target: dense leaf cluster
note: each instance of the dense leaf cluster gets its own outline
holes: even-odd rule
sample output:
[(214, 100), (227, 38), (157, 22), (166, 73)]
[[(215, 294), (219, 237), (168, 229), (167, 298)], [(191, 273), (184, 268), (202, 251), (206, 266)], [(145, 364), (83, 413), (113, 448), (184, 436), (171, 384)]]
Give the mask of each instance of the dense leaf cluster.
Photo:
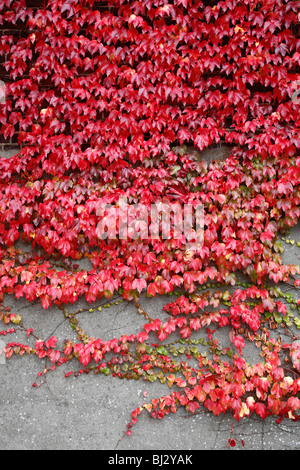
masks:
[[(47, 357), (55, 365), (77, 358), (85, 368), (95, 361), (96, 371), (134, 378), (143, 377), (151, 381), (156, 367), (162, 370), (158, 378), (181, 389), (145, 407), (154, 415), (160, 417), (182, 405), (189, 411), (196, 411), (201, 403), (215, 414), (231, 410), (237, 419), (255, 412), (262, 417), (272, 414), (296, 419), (299, 408), (299, 347), (295, 341), (282, 344), (279, 339), (271, 338), (267, 326), (292, 323), (277, 292), (266, 289), (265, 282), (286, 282), (299, 271), (295, 265), (287, 266), (282, 263), (278, 232), (297, 224), (300, 213), (300, 160), (299, 105), (296, 93), (299, 85), (300, 41), (298, 33), (300, 1), (267, 0), (225, 1), (173, 0), (108, 1), (104, 6), (92, 0), (48, 0), (42, 8), (23, 0), (0, 0), (1, 56), (6, 99), (0, 103), (0, 127), (3, 140), (17, 138), (21, 150), (12, 159), (0, 159), (0, 294), (2, 303), (6, 292), (32, 301), (39, 299), (45, 309), (55, 304), (63, 308), (83, 297), (90, 303), (118, 294), (138, 304), (141, 291), (151, 295), (173, 294), (179, 287), (184, 293), (165, 308), (171, 318), (165, 324), (143, 312), (146, 322), (140, 333), (107, 341), (87, 337), (78, 325), (76, 315), (63, 311), (80, 338), (78, 343), (69, 342), (61, 352), (56, 349), (56, 340), (46, 343), (38, 338), (34, 347), (13, 344), (6, 349), (6, 355), (35, 352), (39, 358)], [(186, 236), (155, 239), (129, 236), (124, 240), (98, 238), (99, 204), (117, 204), (121, 197), (148, 207), (158, 202), (203, 205), (205, 213), (204, 245), (196, 252), (186, 250)], [(192, 369), (169, 356), (178, 349), (146, 346), (150, 335), (156, 333), (160, 342), (177, 332), (183, 342), (191, 340), (191, 334), (211, 325), (230, 328), (231, 362), (219, 359), (229, 351), (221, 347), (209, 331), (212, 360), (202, 356), (191, 342), (184, 352), (198, 359), (198, 369)], [(243, 291), (240, 287), (232, 293), (199, 294), (199, 287), (208, 283), (236, 286), (239, 271), (247, 276), (254, 285)], [(246, 340), (256, 341), (262, 348), (263, 362), (251, 366), (242, 358)], [(224, 161), (208, 163), (201, 159), (200, 151), (220, 145), (229, 146), (229, 157)], [(21, 320), (3, 308), (2, 319), (22, 326)], [(19, 240), (32, 245), (33, 251), (29, 253), (15, 245)], [(82, 269), (79, 264), (87, 258), (92, 269)], [(106, 363), (106, 355), (112, 352), (115, 358)], [(216, 310), (223, 302), (229, 308)], [(289, 364), (291, 372), (287, 374), (284, 364)]]

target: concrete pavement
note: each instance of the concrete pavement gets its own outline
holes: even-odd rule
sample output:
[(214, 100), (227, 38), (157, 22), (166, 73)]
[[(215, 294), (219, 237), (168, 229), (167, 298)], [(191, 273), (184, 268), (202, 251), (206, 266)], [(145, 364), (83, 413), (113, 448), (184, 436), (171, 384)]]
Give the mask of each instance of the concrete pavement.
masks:
[[(0, 442), (0, 450), (20, 449), (29, 450), (132, 450), (215, 450), (226, 449), (233, 429), (237, 444), (235, 448), (251, 450), (300, 450), (300, 432), (299, 423), (284, 421), (280, 424), (270, 418), (262, 421), (258, 416), (246, 418), (237, 423), (230, 415), (214, 416), (206, 411), (193, 415), (187, 415), (183, 409), (161, 420), (151, 419), (147, 413), (141, 414), (131, 436), (124, 435), (126, 424), (131, 420), (131, 413), (137, 406), (168, 393), (168, 387), (157, 382), (129, 381), (102, 375), (84, 374), (77, 378), (73, 376), (65, 378), (64, 373), (71, 368), (68, 364), (47, 375), (47, 383), (39, 388), (33, 388), (32, 385), (43, 364), (35, 357), (15, 357), (0, 365), (0, 419), (2, 432)], [(123, 303), (98, 312), (82, 314), (80, 324), (88, 334), (105, 339), (116, 337), (123, 332), (129, 334), (139, 330), (143, 320), (137, 315), (135, 306)], [(12, 306), (15, 312), (22, 315), (24, 324), (28, 327), (33, 327), (40, 337), (45, 339), (54, 334), (62, 341), (66, 338), (70, 339), (70, 328), (59, 309), (54, 306), (45, 312), (39, 305), (32, 305), (25, 300), (8, 297), (5, 304)], [(169, 298), (144, 299), (143, 304), (153, 317), (159, 315), (165, 302), (171, 300)], [(300, 249), (294, 245), (285, 245), (284, 261), (288, 263), (299, 263)], [(293, 228), (289, 237), (300, 241), (300, 226)], [(10, 337), (8, 341), (24, 341), (24, 336), (17, 332), (14, 339)], [(73, 310), (86, 305), (82, 300)], [(243, 439), (245, 447), (238, 443)], [(250, 359), (252, 353), (249, 349)]]

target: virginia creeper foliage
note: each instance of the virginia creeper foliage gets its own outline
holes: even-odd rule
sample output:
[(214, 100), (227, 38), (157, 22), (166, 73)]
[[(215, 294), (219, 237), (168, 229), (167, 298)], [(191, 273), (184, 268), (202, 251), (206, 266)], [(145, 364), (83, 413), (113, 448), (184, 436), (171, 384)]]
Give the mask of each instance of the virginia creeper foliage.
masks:
[[(278, 419), (299, 417), (300, 401), (300, 350), (295, 335), (284, 341), (276, 333), (277, 327), (300, 327), (297, 300), (281, 291), (282, 283), (294, 283), (299, 267), (282, 263), (279, 234), (298, 223), (300, 212), (300, 162), (299, 103), (293, 98), (299, 78), (300, 54), (299, 26), (300, 2), (279, 0), (228, 0), (211, 2), (196, 0), (109, 0), (105, 6), (93, 0), (48, 0), (42, 7), (25, 0), (0, 0), (0, 52), (7, 99), (0, 103), (0, 125), (2, 141), (16, 138), (22, 150), (11, 159), (0, 159), (0, 315), (6, 326), (3, 336), (22, 329), (33, 346), (9, 342), (5, 349), (6, 356), (32, 354), (51, 363), (50, 369), (77, 359), (83, 368), (66, 376), (90, 371), (169, 384), (170, 393), (134, 410), (129, 428), (143, 409), (158, 419), (182, 406), (192, 414), (203, 407), (215, 414), (231, 412), (237, 420), (254, 413), (264, 418), (272, 414)], [(185, 250), (186, 239), (99, 239), (96, 229), (100, 219), (96, 211), (100, 203), (117, 204), (120, 197), (149, 206), (157, 201), (202, 204), (205, 209), (204, 245), (198, 253)], [(70, 305), (84, 297), (100, 316), (103, 303), (117, 298), (134, 302), (145, 321), (142, 331), (110, 340), (90, 337), (79, 327), (77, 312), (70, 313)], [(40, 302), (44, 309), (58, 305), (77, 334), (77, 341), (68, 341), (60, 349), (54, 336), (44, 342), (25, 326), (21, 317), (4, 306), (5, 294)], [(140, 307), (139, 294), (178, 296), (164, 307), (169, 320), (153, 318)], [(227, 160), (208, 164), (186, 148), (190, 145), (199, 151), (222, 144), (231, 148)], [(250, 365), (242, 355), (248, 340), (261, 349), (261, 362)], [(214, 332), (227, 327), (231, 347), (222, 347)], [(208, 345), (210, 356), (199, 353), (198, 344)], [(88, 259), (92, 269), (80, 269), (80, 261)], [(250, 281), (241, 285), (236, 274), (241, 273)], [(32, 251), (18, 248), (18, 240), (30, 246)], [(295, 305), (295, 314), (287, 309), (286, 302)], [(198, 366), (188, 364), (192, 357)], [(170, 338), (177, 333), (179, 342)]]

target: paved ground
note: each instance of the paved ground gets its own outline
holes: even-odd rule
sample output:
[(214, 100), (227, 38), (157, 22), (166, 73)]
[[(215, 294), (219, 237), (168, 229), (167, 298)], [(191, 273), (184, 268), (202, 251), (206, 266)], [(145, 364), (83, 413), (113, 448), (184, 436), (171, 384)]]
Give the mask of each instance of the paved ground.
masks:
[[(31, 387), (42, 365), (33, 358), (15, 358), (0, 365), (0, 421), (2, 430), (0, 444), (0, 450), (19, 449), (49, 449), (130, 450), (208, 450), (225, 449), (233, 427), (237, 439), (243, 439), (246, 449), (250, 450), (300, 449), (300, 429), (298, 423), (284, 422), (277, 424), (273, 419), (247, 418), (238, 423), (228, 415), (216, 417), (204, 412), (188, 418), (183, 410), (160, 421), (149, 418), (148, 414), (142, 415), (135, 427), (131, 437), (126, 436), (122, 439), (127, 424), (130, 420), (130, 414), (138, 405), (167, 393), (165, 386), (155, 383), (151, 384), (140, 381), (127, 381), (101, 375), (93, 375), (64, 378), (67, 369), (61, 368), (48, 375), (47, 384), (37, 389)], [(108, 339), (116, 336), (122, 331), (128, 333), (136, 331), (140, 319), (132, 305), (121, 304), (102, 311), (101, 314), (86, 314), (81, 321), (81, 325), (88, 333)], [(14, 306), (16, 312), (21, 312), (25, 324), (35, 327), (40, 337), (47, 338), (53, 333), (63, 340), (70, 337), (70, 329), (59, 310), (54, 307), (44, 312), (40, 307), (30, 305), (25, 299), (15, 300), (8, 298), (7, 303)], [(166, 299), (146, 299), (147, 309), (153, 316), (160, 311)], [(284, 257), (287, 262), (298, 263), (300, 250), (296, 246), (288, 245)], [(296, 227), (291, 233), (290, 237), (300, 240), (300, 230)], [(149, 392), (145, 399), (144, 392)]]
[[(246, 450), (300, 450), (300, 432), (299, 423), (285, 422), (278, 424), (272, 419), (262, 420), (258, 417), (247, 418), (238, 423), (229, 415), (216, 417), (204, 411), (190, 418), (182, 409), (176, 415), (168, 416), (162, 420), (150, 419), (148, 414), (141, 415), (131, 437), (123, 436), (132, 411), (138, 406), (168, 392), (165, 387), (159, 383), (150, 384), (140, 381), (127, 381), (101, 375), (93, 375), (65, 378), (64, 374), (69, 368), (63, 367), (48, 375), (47, 384), (40, 388), (33, 388), (32, 384), (41, 368), (40, 362), (34, 358), (17, 358), (0, 362), (0, 417), (1, 429), (0, 450), (107, 450), (111, 451), (130, 450), (214, 450), (225, 449), (233, 429), (237, 440), (244, 440)], [(107, 339), (117, 336), (122, 332), (130, 334), (136, 331), (141, 320), (131, 305), (122, 304), (102, 311), (101, 314), (86, 314), (82, 316), (81, 325), (90, 335)], [(60, 339), (70, 338), (70, 329), (59, 310), (54, 308), (44, 311), (37, 305), (31, 305), (23, 299), (17, 300), (8, 297), (6, 302), (22, 315), (25, 324), (35, 328), (41, 338), (46, 338), (53, 334), (57, 335)], [(284, 259), (286, 263), (300, 264), (300, 249), (293, 245), (286, 245)], [(153, 317), (161, 311), (166, 299), (146, 299), (147, 310)], [(300, 241), (300, 226), (291, 231), (290, 237)], [(237, 445), (237, 449), (242, 449), (242, 445)], [(144, 392), (149, 393), (146, 398)]]

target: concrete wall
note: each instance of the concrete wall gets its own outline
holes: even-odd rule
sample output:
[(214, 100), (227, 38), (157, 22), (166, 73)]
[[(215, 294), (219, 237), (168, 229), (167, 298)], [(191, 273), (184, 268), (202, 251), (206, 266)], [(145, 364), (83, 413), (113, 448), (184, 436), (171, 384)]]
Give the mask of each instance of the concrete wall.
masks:
[(20, 151), (20, 148), (18, 147), (12, 147), (14, 148), (7, 147), (1, 148), (0, 146), (0, 158), (10, 158), (12, 157)]

